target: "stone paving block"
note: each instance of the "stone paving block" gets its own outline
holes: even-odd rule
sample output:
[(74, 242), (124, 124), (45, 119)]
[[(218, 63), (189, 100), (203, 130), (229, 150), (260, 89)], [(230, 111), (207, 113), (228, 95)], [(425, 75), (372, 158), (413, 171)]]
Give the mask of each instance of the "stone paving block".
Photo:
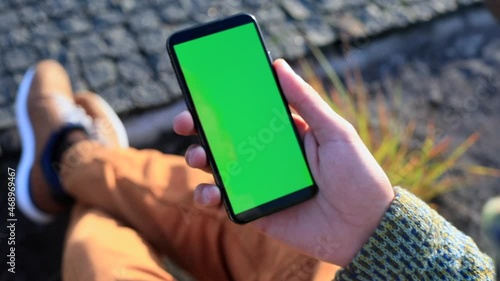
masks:
[(166, 50), (166, 41), (168, 36), (173, 32), (169, 29), (165, 27), (161, 28), (147, 32), (142, 33), (138, 38), (138, 42), (141, 49), (148, 54), (153, 54), (164, 53)]
[(5, 61), (6, 69), (12, 73), (19, 71), (24, 71), (32, 64), (37, 61), (37, 56), (34, 49), (30, 47), (20, 47), (6, 52), (4, 57)]
[(192, 6), (190, 1), (182, 0), (184, 1), (176, 1), (173, 3), (166, 5), (161, 9), (160, 14), (162, 20), (167, 23), (172, 23), (174, 24), (183, 22), (187, 20), (189, 15), (191, 11)]
[(78, 10), (82, 7), (80, 7), (80, 3), (79, 1), (67, 0), (45, 0), (44, 2), (43, 9), (49, 16), (57, 18), (67, 16), (73, 12)]
[(447, 12), (455, 11), (458, 7), (456, 0), (443, 0), (439, 1), (430, 1), (429, 6), (439, 14), (443, 14)]
[(365, 37), (366, 35), (365, 27), (363, 23), (355, 14), (350, 12), (346, 13), (338, 14), (333, 14), (327, 17), (326, 20), (341, 36), (349, 39)]
[(18, 16), (14, 10), (9, 10), (4, 12), (0, 13), (0, 32), (4, 33), (3, 32), (11, 30), (11, 29), (19, 24), (19, 18)]
[[(495, 65), (500, 68), (500, 39), (494, 39), (494, 40), (484, 47), (482, 51), (482, 56), (486, 61)], [(500, 85), (500, 76), (497, 81), (499, 81), (499, 87)]]
[(8, 105), (12, 103), (16, 94), (17, 88), (17, 86), (11, 76), (4, 76), (0, 78), (0, 107)]
[(216, 15), (210, 13), (210, 11), (204, 12), (197, 10), (192, 10), (190, 14), (190, 18), (191, 18), (197, 23), (195, 24), (200, 24), (212, 21), (217, 19)]
[(14, 47), (9, 37), (8, 33), (6, 34), (3, 35), (5, 36), (0, 36), (0, 48), (1, 50), (5, 50), (10, 49)]
[(241, 12), (241, 9), (235, 9), (229, 6), (224, 5), (220, 2), (217, 2), (209, 8), (208, 9), (206, 13), (207, 17), (209, 20), (213, 20), (220, 19), (226, 16), (228, 16)]
[(306, 47), (304, 38), (293, 24), (289, 22), (285, 22), (287, 23), (271, 25), (267, 28), (266, 28), (269, 33), (270, 37), (274, 42), (278, 42), (283, 51), (283, 55), (288, 58), (292, 59), (297, 58), (304, 55), (306, 51)]
[(28, 28), (24, 27), (17, 27), (12, 29), (12, 30), (8, 32), (6, 37), (11, 47), (17, 47), (22, 45), (26, 45), (31, 42), (32, 38), (32, 35)]
[(386, 17), (387, 15), (389, 24), (392, 24), (395, 28), (406, 27), (409, 23), (409, 18), (401, 8), (401, 6), (399, 6), (394, 9), (389, 10), (384, 12)]
[(216, 12), (216, 16), (219, 17), (234, 15), (234, 14), (242, 12), (245, 8), (244, 6), (243, 8), (241, 1), (233, 0), (220, 0), (216, 2), (215, 2), (213, 6)]
[(48, 59), (48, 58), (57, 60), (67, 52), (67, 48), (64, 47), (59, 40), (41, 39), (40, 39), (33, 43), (36, 47), (40, 55), (40, 59)]
[(133, 105), (130, 99), (129, 94), (129, 87), (125, 87), (122, 83), (118, 82), (109, 87), (108, 87), (97, 93), (104, 98), (116, 112), (121, 113), (127, 112), (133, 109)]
[(88, 13), (93, 14), (105, 14), (109, 11), (110, 5), (110, 1), (104, 0), (87, 0), (83, 6), (84, 7), (81, 7), (86, 9)]
[(279, 42), (275, 42), (274, 40), (267, 40), (266, 42), (266, 46), (268, 50), (271, 54), (272, 59), (283, 58), (284, 58), (284, 53), (283, 48), (280, 47)]
[(19, 85), (21, 82), (24, 75), (24, 72), (23, 71), (27, 70), (25, 69), (18, 71), (12, 74), (11, 76), (16, 84), (17, 85)]
[(141, 3), (143, 1), (137, 0), (121, 0), (119, 1), (111, 1), (111, 6), (112, 6), (126, 13), (132, 12), (136, 10), (142, 6)]
[(158, 79), (161, 83), (165, 90), (165, 94), (169, 96), (171, 100), (175, 100), (181, 98), (182, 96), (182, 92), (180, 88), (177, 80), (174, 73), (164, 71), (158, 73)]
[(190, 0), (191, 4), (191, 10), (190, 17), (195, 21), (198, 23), (202, 23), (214, 20), (216, 19), (216, 16), (209, 9), (213, 6), (212, 5), (211, 1), (199, 0)]
[(170, 99), (164, 87), (161, 87), (156, 81), (150, 81), (134, 87), (130, 90), (130, 98), (133, 104), (136, 108), (143, 109), (151, 107), (155, 107), (166, 104)]
[(263, 25), (265, 26), (261, 26), (262, 35), (264, 39), (266, 46), (272, 57), (274, 59), (283, 57), (283, 51), (277, 37), (271, 35), (268, 30), (269, 29), (268, 25)]
[(418, 21), (424, 21), (429, 20), (438, 13), (432, 9), (427, 3), (423, 2), (420, 3), (417, 3), (413, 4), (406, 8), (405, 13), (407, 13), (409, 17), (411, 23)]
[(0, 11), (7, 9), (9, 7), (9, 3), (6, 1), (0, 1)]
[(98, 59), (94, 61), (85, 61), (82, 63), (84, 76), (88, 82), (90, 87), (94, 90), (98, 90), (105, 86), (111, 85), (116, 81), (117, 77), (117, 73), (116, 68), (114, 64), (111, 60), (107, 59)]
[(400, 27), (405, 26), (407, 20), (403, 17), (401, 17), (401, 14), (394, 13), (391, 11), (382, 9), (379, 14), (376, 15), (376, 19), (380, 25), (382, 29), (381, 31), (386, 30), (391, 27)]
[(47, 13), (43, 10), (42, 6), (39, 2), (37, 4), (29, 6), (25, 6), (18, 10), (19, 17), (22, 23), (23, 23), (29, 26), (33, 26), (47, 22), (49, 18)]
[(280, 3), (280, 4), (283, 8), (293, 19), (301, 21), (306, 19), (310, 17), (311, 15), (311, 11), (306, 7), (304, 5), (300, 0), (282, 0), (278, 2)]
[(262, 5), (263, 5), (269, 2), (270, 1), (264, 0), (243, 0), (244, 5), (252, 8), (256, 8), (257, 9), (262, 7)]
[(323, 13), (336, 12), (344, 8), (347, 4), (351, 2), (352, 1), (346, 0), (320, 0), (318, 1), (307, 1), (309, 2), (313, 2), (315, 3), (311, 3), (316, 6), (316, 10), (321, 12)]
[(107, 45), (101, 37), (94, 33), (89, 35), (88, 35), (71, 39), (69, 45), (71, 50), (75, 51), (79, 58), (83, 60), (88, 60), (108, 54), (109, 52)]
[(77, 78), (72, 78), (71, 81), (72, 88), (75, 93), (81, 92), (85, 92), (89, 91), (90, 88), (87, 83), (84, 79), (80, 77), (75, 77)]
[[(352, 0), (350, 1), (344, 1), (345, 6), (342, 9), (344, 10), (352, 8), (359, 8), (364, 6), (367, 5), (373, 1), (369, 0)], [(413, 0), (406, 0), (406, 2), (411, 1)], [(333, 1), (335, 0), (331, 0), (329, 1)], [(404, 2), (405, 0), (401, 1)], [(419, 1), (421, 0), (416, 0)]]
[(160, 20), (158, 16), (154, 10), (144, 10), (132, 15), (128, 18), (128, 22), (132, 30), (138, 34), (141, 34), (141, 32), (148, 31), (156, 29), (160, 27)]
[(61, 30), (64, 34), (66, 36), (71, 36), (80, 34), (85, 33), (91, 30), (92, 28), (87, 18), (83, 18), (85, 17), (81, 16), (73, 16), (63, 19), (59, 22), (59, 26)]
[(32, 36), (34, 42), (41, 39), (59, 39), (64, 36), (64, 35), (59, 26), (53, 21), (49, 21), (41, 24), (37, 24), (33, 26), (30, 27)]
[(382, 9), (387, 10), (399, 9), (398, 8), (398, 6), (403, 5), (402, 1), (396, 0), (373, 0), (372, 2)]
[(167, 24), (166, 27), (164, 26), (161, 27), (166, 29), (165, 30), (166, 33), (171, 34), (178, 31), (185, 29), (190, 28), (196, 25), (197, 24), (196, 22), (192, 20), (188, 20), (188, 21), (182, 23), (176, 24)]
[(3, 131), (0, 135), (0, 157), (6, 157), (3, 159), (8, 159), (9, 155), (14, 155), (18, 154), (21, 150), (21, 146), (20, 137), (17, 128), (15, 128), (15, 123), (14, 125), (7, 129)]
[(9, 128), (15, 126), (15, 121), (14, 112), (11, 106), (1, 106), (0, 109), (0, 128)]
[[(160, 8), (164, 7), (168, 5), (172, 5), (172, 4), (177, 2), (181, 2), (183, 1), (173, 0), (145, 0), (144, 3), (153, 8)], [(185, 2), (186, 2), (186, 0), (182, 0)]]
[(10, 0), (10, 2), (11, 6), (15, 7), (19, 7), (24, 5), (36, 3), (38, 1), (36, 0)]
[(114, 28), (103, 31), (103, 36), (107, 44), (110, 54), (116, 57), (123, 57), (131, 55), (129, 54), (134, 54), (138, 52), (138, 47), (135, 39), (130, 32), (129, 32), (124, 28), (120, 26)]
[(105, 29), (113, 26), (120, 25), (125, 22), (126, 18), (123, 14), (122, 12), (114, 10), (100, 10), (99, 14), (94, 15), (92, 22), (93, 23), (93, 27), (99, 30)]
[(366, 9), (360, 9), (356, 15), (362, 22), (365, 30), (365, 34), (369, 36), (380, 32), (384, 29), (384, 21), (387, 19), (384, 19), (384, 15), (380, 7), (375, 4), (369, 4)]
[(138, 56), (133, 56), (135, 57), (124, 58), (118, 61), (118, 70), (120, 77), (131, 84), (135, 85), (139, 85), (144, 83), (154, 78), (154, 74), (151, 69), (147, 63), (142, 57)]
[(281, 23), (285, 21), (286, 19), (286, 15), (284, 11), (276, 4), (271, 2), (268, 2), (262, 9), (258, 9), (256, 10), (255, 15), (257, 17), (258, 21), (267, 24)]
[(151, 75), (152, 79), (156, 80), (160, 76), (158, 76), (161, 71), (173, 71), (173, 69), (168, 69), (166, 66), (167, 63), (170, 64), (170, 60), (166, 51), (163, 54), (161, 53), (156, 54), (147, 56), (146, 59), (151, 71)]
[(77, 56), (74, 52), (68, 51), (67, 51), (62, 54), (62, 56), (58, 57), (58, 60), (63, 66), (68, 73), (70, 77), (72, 82), (77, 80), (82, 74), (82, 67), (77, 58)]
[(333, 30), (329, 25), (324, 22), (320, 20), (309, 19), (305, 21), (298, 24), (300, 27), (308, 42), (313, 45), (322, 47), (332, 43), (336, 40), (336, 36)]
[(148, 56), (148, 60), (154, 72), (158, 73), (163, 72), (174, 73), (173, 67), (172, 67), (169, 56), (168, 55), (166, 49), (163, 53), (159, 53), (155, 55), (152, 55)]
[(4, 59), (1, 55), (0, 57), (0, 78), (6, 71), (5, 66)]

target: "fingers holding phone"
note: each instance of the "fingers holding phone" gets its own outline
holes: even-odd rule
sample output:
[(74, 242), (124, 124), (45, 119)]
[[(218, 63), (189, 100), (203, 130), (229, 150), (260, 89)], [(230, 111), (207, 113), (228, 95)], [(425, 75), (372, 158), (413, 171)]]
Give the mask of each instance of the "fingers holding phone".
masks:
[[(220, 191), (216, 185), (210, 184), (200, 184), (194, 192), (194, 200), (197, 206), (201, 208), (218, 207), (222, 204)], [(190, 167), (202, 170), (211, 174), (212, 171), (207, 159), (206, 153), (204, 149), (201, 145), (196, 144), (190, 146), (187, 150), (185, 156), (186, 162)], [(189, 136), (196, 135), (196, 131), (192, 119), (191, 114), (187, 110), (180, 113), (174, 120), (174, 130), (178, 135)], [(293, 118), (302, 140), (304, 140), (304, 137), (309, 128), (307, 124), (302, 117), (297, 114), (292, 114)]]
[(201, 184), (197, 186), (194, 192), (194, 201), (197, 206), (201, 208), (214, 208), (212, 207), (220, 208), (222, 203), (220, 191), (218, 187), (212, 184)]

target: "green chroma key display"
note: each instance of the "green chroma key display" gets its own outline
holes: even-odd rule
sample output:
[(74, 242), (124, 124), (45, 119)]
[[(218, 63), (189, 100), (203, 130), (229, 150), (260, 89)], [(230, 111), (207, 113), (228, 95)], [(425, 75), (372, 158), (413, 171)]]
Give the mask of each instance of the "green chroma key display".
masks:
[(256, 27), (252, 22), (176, 45), (174, 48), (202, 127), (235, 215), (312, 185), (313, 181), (268, 61), (267, 54), (260, 40)]

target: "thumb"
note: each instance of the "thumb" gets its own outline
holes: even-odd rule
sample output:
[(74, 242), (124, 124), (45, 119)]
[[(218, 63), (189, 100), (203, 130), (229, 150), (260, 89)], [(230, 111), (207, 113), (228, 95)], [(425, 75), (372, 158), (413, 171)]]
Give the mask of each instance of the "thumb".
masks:
[(311, 129), (318, 142), (323, 143), (334, 138), (336, 134), (343, 131), (342, 128), (346, 121), (336, 113), (330, 107), (313, 88), (294, 72), (288, 64), (283, 59), (278, 59), (273, 64), (278, 76), (280, 84), (288, 103), (302, 116)]

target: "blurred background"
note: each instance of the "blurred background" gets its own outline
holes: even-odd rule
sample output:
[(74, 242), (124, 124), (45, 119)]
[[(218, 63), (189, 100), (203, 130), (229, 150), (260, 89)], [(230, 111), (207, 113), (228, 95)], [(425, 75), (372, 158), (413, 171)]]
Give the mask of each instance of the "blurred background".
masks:
[(155, 148), (167, 153), (182, 154), (196, 139), (176, 136), (172, 131), (172, 118), (185, 107), (165, 47), (166, 38), (174, 31), (239, 12), (253, 13), (261, 25), (268, 48), (274, 58), (284, 57), (330, 102), (332, 106), (355, 126), (365, 142), (389, 175), (393, 184), (406, 187), (426, 201), (448, 220), (475, 240), (481, 249), (493, 255), (497, 249), (481, 230), (481, 210), (488, 199), (500, 194), (500, 26), (492, 14), (500, 15), (500, 6), (498, 1), (463, 0), (202, 0), (0, 0), (0, 203), (0, 256), (1, 280), (60, 280), (60, 261), (67, 217), (63, 216), (47, 226), (34, 226), (17, 211), (16, 238), (16, 276), (4, 272), (7, 230), (5, 224), (7, 216), (6, 204), (7, 168), (16, 168), (21, 149), (13, 109), (17, 87), (25, 70), (40, 59), (53, 58), (62, 63), (70, 74), (75, 91), (90, 90), (100, 94), (119, 114), (125, 124), (132, 146), (140, 148)]

